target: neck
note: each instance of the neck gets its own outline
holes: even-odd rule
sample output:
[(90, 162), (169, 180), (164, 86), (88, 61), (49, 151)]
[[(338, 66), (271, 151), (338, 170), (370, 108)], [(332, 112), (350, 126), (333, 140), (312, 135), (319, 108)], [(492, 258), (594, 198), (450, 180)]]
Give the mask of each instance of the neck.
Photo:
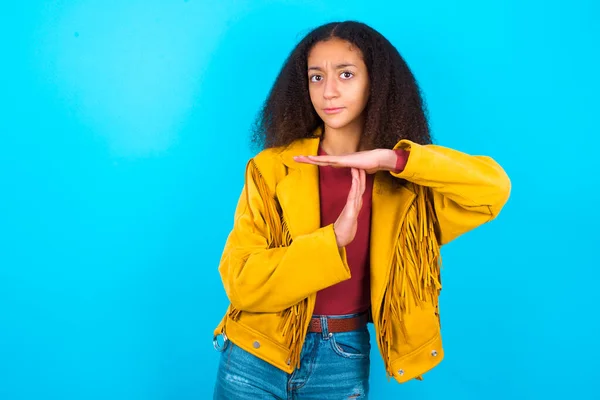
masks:
[(340, 155), (353, 153), (360, 150), (360, 141), (363, 129), (363, 125), (362, 121), (357, 121), (341, 128), (331, 128), (325, 125), (321, 146), (326, 153), (330, 155)]

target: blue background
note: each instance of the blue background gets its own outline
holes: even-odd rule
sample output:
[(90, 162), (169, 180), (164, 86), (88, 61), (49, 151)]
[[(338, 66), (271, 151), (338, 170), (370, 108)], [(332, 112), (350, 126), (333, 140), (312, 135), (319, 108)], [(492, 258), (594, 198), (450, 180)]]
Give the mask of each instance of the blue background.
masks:
[(600, 398), (598, 358), (599, 243), (598, 145), (600, 6), (595, 1), (402, 1), (398, 2), (232, 1), (102, 1), (4, 2), (0, 10), (0, 400), (77, 399), (210, 399), (219, 354), (212, 349), (212, 331), (227, 307), (217, 267), (241, 187), (245, 162), (251, 155), (248, 130), (287, 53), (310, 28), (330, 20), (360, 19), (386, 34), (406, 58), (425, 92), (436, 142), (474, 154), (490, 154), (504, 166), (513, 182), (512, 197), (497, 220), (456, 240), (442, 250), (445, 264), (442, 315), (446, 359), (421, 382), (388, 383), (375, 346), (371, 379), (373, 399), (596, 399)]

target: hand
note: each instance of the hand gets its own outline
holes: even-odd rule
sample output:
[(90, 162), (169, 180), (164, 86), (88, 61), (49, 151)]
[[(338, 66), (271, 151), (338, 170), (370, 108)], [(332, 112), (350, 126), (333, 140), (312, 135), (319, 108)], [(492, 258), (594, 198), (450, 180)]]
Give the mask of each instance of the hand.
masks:
[(362, 206), (362, 197), (365, 190), (366, 183), (366, 175), (365, 171), (354, 168), (351, 169), (352, 179), (352, 183), (345, 206), (334, 224), (334, 230), (338, 247), (343, 247), (353, 241), (357, 231), (357, 224), (359, 212)]
[(397, 157), (396, 153), (392, 150), (386, 149), (374, 149), (376, 150), (362, 151), (345, 155), (335, 156), (297, 156), (293, 159), (298, 162), (321, 166), (344, 167), (354, 168), (366, 171), (366, 173), (372, 174), (378, 171), (391, 171), (395, 169)]

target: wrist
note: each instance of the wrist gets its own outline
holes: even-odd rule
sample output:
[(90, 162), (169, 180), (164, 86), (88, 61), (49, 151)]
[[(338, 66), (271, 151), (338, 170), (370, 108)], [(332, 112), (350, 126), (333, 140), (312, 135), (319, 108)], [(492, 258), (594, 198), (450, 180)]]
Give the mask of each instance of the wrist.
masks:
[(394, 150), (387, 149), (383, 149), (382, 156), (381, 169), (387, 171), (395, 171), (397, 166), (398, 156)]

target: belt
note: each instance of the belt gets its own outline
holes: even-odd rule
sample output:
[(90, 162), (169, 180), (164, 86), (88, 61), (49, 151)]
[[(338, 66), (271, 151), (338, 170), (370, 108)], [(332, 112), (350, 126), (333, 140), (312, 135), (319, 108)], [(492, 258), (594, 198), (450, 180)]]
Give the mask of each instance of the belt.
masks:
[[(327, 324), (328, 332), (334, 333), (347, 332), (359, 329), (365, 326), (369, 321), (369, 313), (364, 313), (355, 317), (347, 318), (327, 318)], [(317, 317), (313, 317), (310, 322), (308, 331), (313, 333), (318, 332), (322, 332), (321, 318)]]

